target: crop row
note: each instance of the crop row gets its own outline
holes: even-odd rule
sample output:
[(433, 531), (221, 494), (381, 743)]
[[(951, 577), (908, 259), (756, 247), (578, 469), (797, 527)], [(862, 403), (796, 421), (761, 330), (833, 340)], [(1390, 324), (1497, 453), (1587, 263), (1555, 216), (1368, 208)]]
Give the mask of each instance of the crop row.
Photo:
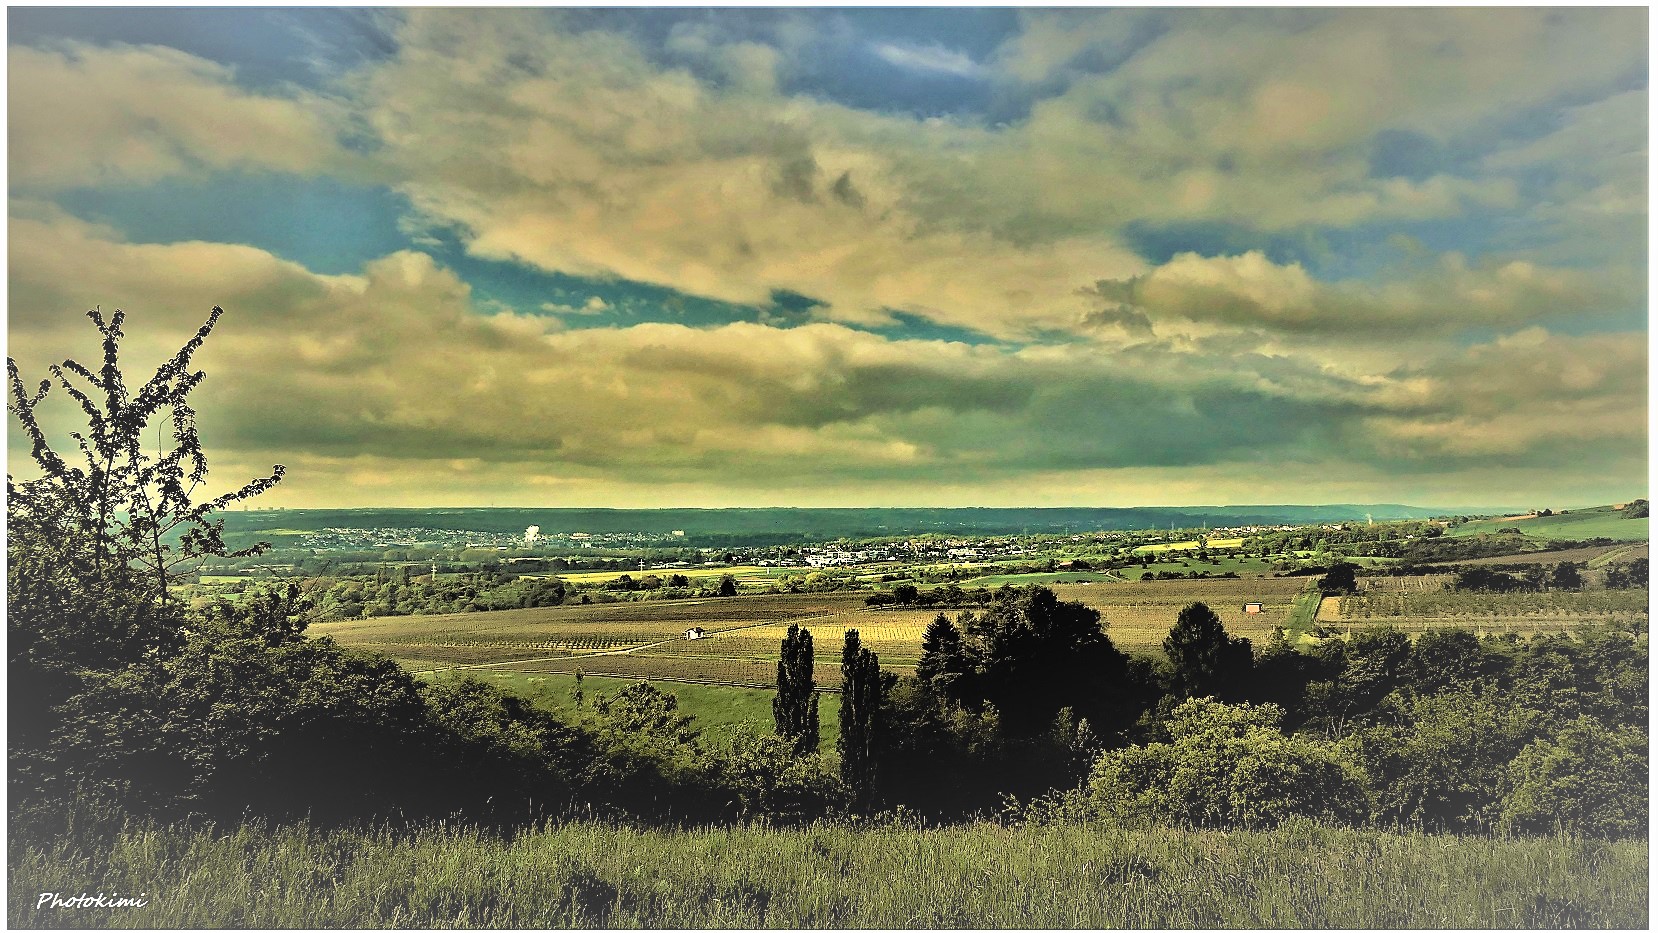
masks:
[(1370, 593), (1340, 598), (1339, 618), (1346, 620), (1386, 618), (1499, 616), (1598, 617), (1645, 615), (1647, 611), (1647, 593), (1643, 590), (1597, 590), (1580, 592), (1558, 591), (1531, 593), (1471, 593), (1444, 591), (1426, 591), (1410, 593)]
[(1430, 574), (1410, 576), (1385, 576), (1363, 577), (1358, 581), (1360, 593), (1365, 595), (1379, 593), (1411, 593), (1443, 591), (1448, 583), (1455, 578), (1451, 574)]

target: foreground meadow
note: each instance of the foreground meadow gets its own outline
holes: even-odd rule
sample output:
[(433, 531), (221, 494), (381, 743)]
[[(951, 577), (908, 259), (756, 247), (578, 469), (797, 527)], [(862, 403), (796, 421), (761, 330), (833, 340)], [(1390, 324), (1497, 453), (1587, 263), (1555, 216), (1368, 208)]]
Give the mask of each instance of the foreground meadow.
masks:
[[(1648, 922), (1647, 845), (1644, 840), (1606, 842), (1554, 837), (1513, 839), (1334, 829), (1297, 821), (1270, 832), (1145, 830), (1103, 825), (1009, 826), (987, 823), (939, 828), (821, 824), (795, 829), (747, 827), (688, 830), (643, 830), (586, 822), (550, 825), (508, 836), (438, 823), (410, 831), (325, 830), (305, 825), (182, 828), (130, 823), (107, 837), (79, 827), (37, 842), (10, 837), (10, 927), (341, 927), (518, 928), (567, 927), (731, 928), (1011, 928), (1292, 928), (1645, 928)], [(37, 908), (39, 892), (144, 894), (147, 905), (133, 909)]]

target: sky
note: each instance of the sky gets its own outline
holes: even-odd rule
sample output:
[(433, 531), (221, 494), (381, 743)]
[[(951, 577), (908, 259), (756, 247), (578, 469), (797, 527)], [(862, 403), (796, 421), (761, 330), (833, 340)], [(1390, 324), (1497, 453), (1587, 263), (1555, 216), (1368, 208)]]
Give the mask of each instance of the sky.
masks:
[[(1317, 9), (86, 9), (10, 7), (8, 15), (8, 351), (31, 383), (65, 357), (96, 362), (100, 346), (86, 309), (125, 310), (128, 369), (154, 368), (219, 304), (227, 311), (196, 360), (207, 377), (193, 396), (216, 483), (229, 488), (284, 463), (289, 475), (261, 506), (1033, 506), (1379, 502), (1576, 507), (1647, 494), (1647, 9)], [(28, 449), (9, 428), (9, 469), (28, 476)], [(48, 418), (55, 432), (74, 424), (61, 390)]]

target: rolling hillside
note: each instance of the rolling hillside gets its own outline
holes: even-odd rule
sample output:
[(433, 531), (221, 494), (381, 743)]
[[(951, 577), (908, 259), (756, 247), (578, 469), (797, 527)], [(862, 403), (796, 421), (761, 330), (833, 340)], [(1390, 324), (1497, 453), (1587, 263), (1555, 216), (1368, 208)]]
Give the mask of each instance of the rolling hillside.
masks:
[(1628, 519), (1610, 505), (1592, 508), (1578, 509), (1547, 516), (1520, 516), (1471, 521), (1450, 530), (1452, 537), (1495, 533), (1511, 529), (1540, 540), (1585, 540), (1599, 537), (1622, 541), (1647, 540), (1650, 535), (1648, 518)]

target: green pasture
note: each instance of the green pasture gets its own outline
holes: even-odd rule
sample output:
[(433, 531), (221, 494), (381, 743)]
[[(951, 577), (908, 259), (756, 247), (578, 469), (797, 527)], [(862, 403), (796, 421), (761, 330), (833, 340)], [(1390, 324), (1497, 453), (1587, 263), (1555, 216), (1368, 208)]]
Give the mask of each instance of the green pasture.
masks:
[(1237, 573), (1241, 575), (1260, 575), (1272, 573), (1279, 569), (1277, 564), (1260, 558), (1212, 554), (1213, 563), (1199, 561), (1194, 556), (1184, 562), (1186, 566), (1179, 563), (1154, 563), (1143, 569), (1137, 565), (1125, 568), (1119, 572), (1128, 579), (1134, 580), (1163, 571), (1189, 572), (1194, 571), (1207, 571), (1212, 574)]
[[(775, 690), (743, 687), (652, 681), (653, 686), (677, 698), (681, 712), (694, 716), (698, 725), (713, 739), (721, 729), (746, 725), (766, 735), (775, 729), (771, 703)], [(575, 678), (573, 674), (533, 673), (480, 669), (466, 673), (529, 700), (546, 709), (568, 715), (575, 707)], [(820, 750), (833, 752), (838, 728), (839, 697), (835, 694), (820, 694), (819, 718)], [(589, 675), (584, 676), (583, 689), (589, 703), (594, 695), (618, 691), (638, 681), (632, 678)], [(456, 676), (452, 674), (418, 675), (427, 680)]]
[(1546, 516), (1505, 519), (1486, 519), (1467, 522), (1448, 531), (1450, 535), (1456, 537), (1495, 533), (1508, 529), (1516, 530), (1529, 537), (1545, 540), (1583, 540), (1599, 537), (1622, 541), (1640, 541), (1650, 539), (1649, 519), (1625, 519), (1620, 512), (1607, 506)]

